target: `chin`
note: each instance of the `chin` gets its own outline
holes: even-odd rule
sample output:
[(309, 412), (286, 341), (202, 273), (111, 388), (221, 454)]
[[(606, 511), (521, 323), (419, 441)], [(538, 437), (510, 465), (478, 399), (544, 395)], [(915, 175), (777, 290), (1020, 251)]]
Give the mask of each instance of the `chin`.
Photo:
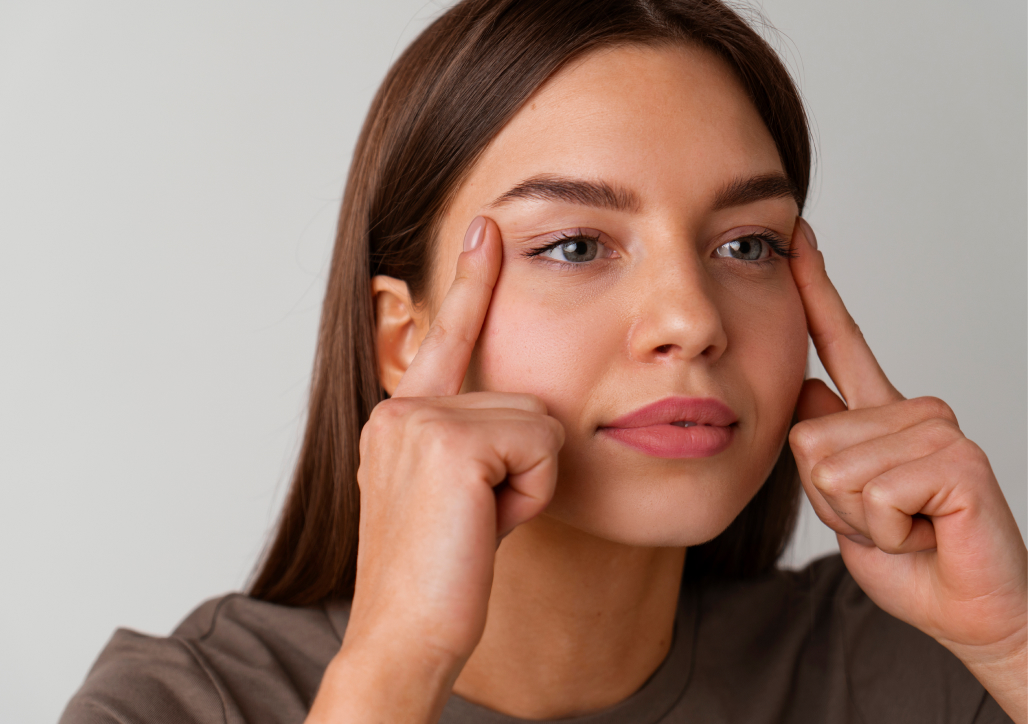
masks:
[(714, 479), (698, 480), (691, 476), (664, 474), (643, 477), (625, 476), (615, 481), (594, 478), (588, 481), (561, 480), (545, 515), (590, 535), (624, 545), (647, 547), (689, 547), (707, 542), (725, 530), (757, 492), (766, 477), (744, 488), (738, 487), (738, 480)]

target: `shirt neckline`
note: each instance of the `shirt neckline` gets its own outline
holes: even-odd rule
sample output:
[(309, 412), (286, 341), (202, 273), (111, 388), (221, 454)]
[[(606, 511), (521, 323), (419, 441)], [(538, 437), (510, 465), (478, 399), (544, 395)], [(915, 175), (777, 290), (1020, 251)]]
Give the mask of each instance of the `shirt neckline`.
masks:
[[(550, 721), (566, 724), (658, 724), (682, 697), (690, 681), (693, 665), (698, 609), (695, 586), (681, 587), (671, 648), (664, 660), (640, 689), (623, 701), (601, 710), (579, 716)], [(528, 720), (507, 715), (474, 703), (456, 694), (451, 694), (439, 720), (439, 724), (547, 724), (542, 720)], [(345, 631), (350, 607), (349, 602), (334, 602), (326, 605), (326, 612), (333, 627), (341, 640)]]
[[(696, 594), (692, 586), (682, 586), (675, 623), (672, 645), (666, 658), (640, 689), (623, 701), (601, 710), (579, 716), (559, 719), (560, 724), (654, 724), (662, 720), (681, 698), (687, 688), (692, 670), (697, 612)], [(438, 724), (545, 724), (544, 721), (523, 719), (506, 715), (473, 703), (453, 693), (447, 702)]]

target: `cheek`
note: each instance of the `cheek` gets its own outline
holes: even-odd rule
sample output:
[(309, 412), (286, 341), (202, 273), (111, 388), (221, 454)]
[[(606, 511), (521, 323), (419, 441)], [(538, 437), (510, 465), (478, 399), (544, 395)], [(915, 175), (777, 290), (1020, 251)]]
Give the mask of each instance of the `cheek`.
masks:
[(603, 303), (595, 299), (577, 298), (573, 295), (552, 293), (529, 275), (501, 273), (466, 376), (465, 387), (466, 391), (485, 390), (535, 394), (546, 403), (550, 414), (566, 424), (571, 423), (593, 392), (595, 384), (616, 354), (618, 346), (615, 336), (598, 322), (604, 317)]
[(752, 392), (756, 418), (757, 436), (777, 446), (787, 431), (804, 376), (808, 348), (806, 320), (798, 291), (790, 282), (777, 293), (765, 295), (760, 299), (749, 299), (734, 308), (728, 333), (734, 362)]

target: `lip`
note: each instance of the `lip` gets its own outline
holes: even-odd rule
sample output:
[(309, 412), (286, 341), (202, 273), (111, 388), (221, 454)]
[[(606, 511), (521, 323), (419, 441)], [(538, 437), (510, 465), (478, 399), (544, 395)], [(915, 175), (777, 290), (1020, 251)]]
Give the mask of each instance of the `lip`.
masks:
[[(732, 442), (738, 417), (727, 405), (713, 398), (668, 397), (620, 417), (600, 427), (599, 431), (619, 442), (648, 455), (663, 458), (700, 458), (716, 455), (728, 447)], [(695, 422), (694, 426), (682, 427), (671, 424), (680, 421)]]

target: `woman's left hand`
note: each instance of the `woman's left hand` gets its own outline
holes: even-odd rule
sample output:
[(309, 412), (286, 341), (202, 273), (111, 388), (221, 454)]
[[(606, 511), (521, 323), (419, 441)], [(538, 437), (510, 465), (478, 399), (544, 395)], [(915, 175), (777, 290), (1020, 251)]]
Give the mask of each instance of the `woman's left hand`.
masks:
[(802, 484), (819, 518), (836, 532), (844, 562), (857, 583), (880, 608), (935, 638), (961, 660), (1016, 722), (1026, 722), (1026, 644), (1028, 640), (1028, 556), (1016, 523), (984, 452), (964, 436), (951, 409), (938, 398), (905, 399), (889, 382), (825, 272), (824, 261), (808, 224), (799, 218), (794, 233), (792, 271), (805, 307), (809, 330), (819, 356), (845, 402), (819, 380), (805, 380), (797, 407), (799, 420), (788, 438), (798, 464)]

